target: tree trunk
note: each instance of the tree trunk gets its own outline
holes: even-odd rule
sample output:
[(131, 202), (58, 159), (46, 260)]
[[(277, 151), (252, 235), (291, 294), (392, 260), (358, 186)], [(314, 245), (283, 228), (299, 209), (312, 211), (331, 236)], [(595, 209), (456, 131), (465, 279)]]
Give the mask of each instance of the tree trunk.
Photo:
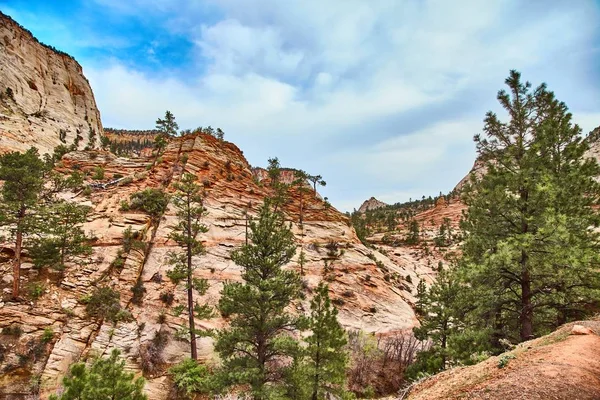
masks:
[(527, 267), (527, 253), (522, 250), (521, 263), (522, 268), (521, 279), (521, 309), (519, 321), (521, 326), (520, 337), (522, 342), (531, 339), (533, 336), (533, 310), (532, 305), (531, 280), (529, 271)]
[(187, 253), (187, 286), (188, 308), (190, 336), (191, 352), (191, 358), (196, 361), (197, 357), (197, 348), (195, 332), (194, 310), (192, 278), (192, 250), (190, 241), (192, 237), (191, 226), (192, 221), (191, 214), (191, 209), (190, 198), (188, 195), (187, 204), (187, 232), (188, 236)]
[(26, 211), (25, 205), (21, 205), (18, 212), (17, 217), (16, 235), (15, 244), (15, 255), (13, 263), (13, 288), (12, 295), (14, 299), (18, 298), (20, 294), (20, 278), (21, 258), (23, 235), (23, 222), (25, 217)]
[[(519, 262), (521, 271), (521, 308), (519, 318), (520, 328), (520, 338), (522, 342), (530, 339), (533, 337), (533, 311), (532, 302), (531, 279), (528, 262), (528, 255), (526, 249), (521, 249), (521, 257)], [(528, 192), (523, 186), (520, 190), (520, 198), (522, 202), (521, 209), (522, 220), (521, 223), (521, 234), (527, 234), (529, 230), (529, 226), (525, 217), (528, 215)]]
[(318, 393), (319, 381), (320, 375), (319, 377), (320, 365), (320, 344), (318, 340), (317, 345), (317, 352), (315, 362), (315, 374), (314, 378), (313, 387), (312, 400), (317, 400), (318, 398)]
[(19, 297), (20, 287), (20, 273), (21, 261), (22, 241), (23, 237), (21, 224), (21, 220), (19, 220), (17, 227), (15, 246), (15, 254), (13, 264), (13, 285), (12, 296), (15, 300)]

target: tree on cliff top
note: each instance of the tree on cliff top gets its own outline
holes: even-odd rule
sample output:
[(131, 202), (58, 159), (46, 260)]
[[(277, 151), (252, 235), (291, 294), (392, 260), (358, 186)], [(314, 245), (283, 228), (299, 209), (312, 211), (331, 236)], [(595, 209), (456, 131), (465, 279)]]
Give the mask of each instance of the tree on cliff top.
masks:
[(158, 118), (156, 122), (156, 128), (159, 132), (155, 137), (154, 143), (154, 147), (157, 151), (158, 155), (163, 151), (167, 144), (169, 138), (176, 136), (179, 128), (174, 116), (168, 109), (165, 113), (164, 119)]

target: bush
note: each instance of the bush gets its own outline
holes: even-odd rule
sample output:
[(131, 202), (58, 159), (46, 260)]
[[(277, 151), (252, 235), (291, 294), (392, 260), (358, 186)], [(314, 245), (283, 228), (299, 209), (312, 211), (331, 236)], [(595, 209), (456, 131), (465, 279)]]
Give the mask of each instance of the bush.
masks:
[(130, 210), (130, 206), (128, 202), (126, 200), (122, 200), (120, 203), (120, 207), (119, 210), (122, 211), (128, 211)]
[(152, 340), (140, 346), (140, 362), (142, 370), (145, 374), (153, 375), (160, 371), (165, 363), (162, 354), (162, 352), (168, 342), (168, 333), (161, 330), (158, 330)]
[(144, 191), (133, 193), (130, 198), (130, 209), (143, 211), (151, 216), (155, 221), (159, 219), (165, 211), (169, 201), (166, 193), (159, 189), (145, 189)]
[(207, 394), (211, 391), (212, 385), (212, 381), (209, 369), (204, 365), (199, 364), (194, 360), (187, 358), (178, 364), (170, 368), (169, 372), (173, 380), (176, 389), (179, 394), (192, 398), (197, 394)]
[(174, 296), (173, 292), (162, 292), (159, 297), (161, 301), (170, 306), (173, 302), (174, 300)]
[(504, 354), (506, 355), (502, 355), (499, 359), (497, 365), (498, 368), (501, 369), (507, 366), (509, 363), (511, 359), (515, 359), (516, 357), (515, 355), (511, 354)]
[(13, 324), (2, 329), (2, 335), (10, 336), (19, 337), (23, 334), (23, 330), (19, 324)]
[(416, 339), (412, 332), (397, 332), (387, 337), (375, 337), (360, 331), (350, 331), (348, 337), (348, 349), (350, 353), (351, 365), (348, 371), (348, 384), (350, 389), (357, 394), (365, 398), (387, 395), (396, 393), (406, 384), (406, 369), (415, 362), (417, 353), (424, 349), (424, 343)]
[(166, 314), (164, 310), (163, 311), (162, 309), (157, 318), (157, 322), (160, 324), (164, 324), (166, 321)]
[(28, 290), (30, 296), (33, 300), (37, 300), (38, 299), (44, 294), (45, 288), (43, 284), (36, 282), (30, 284)]
[(123, 320), (127, 320), (131, 318), (131, 316), (127, 311), (122, 309), (120, 305), (120, 294), (109, 287), (101, 287), (94, 289), (91, 295), (84, 300), (86, 304), (86, 311), (89, 316), (100, 319), (104, 318), (115, 323)]
[(141, 305), (143, 301), (143, 297), (146, 291), (146, 290), (141, 279), (138, 279), (134, 285), (135, 286), (132, 286), (131, 290), (133, 294), (132, 299), (132, 303), (137, 305)]
[(94, 174), (92, 178), (92, 179), (99, 180), (103, 180), (105, 175), (105, 172), (103, 168), (99, 166), (96, 166), (94, 170)]
[(84, 400), (109, 399), (147, 400), (147, 396), (143, 392), (145, 382), (143, 378), (134, 379), (134, 374), (125, 371), (125, 362), (120, 359), (120, 352), (115, 348), (107, 359), (98, 358), (88, 368), (85, 363), (78, 363), (74, 364), (70, 367), (69, 372), (63, 379), (63, 384), (65, 391), (60, 395), (51, 395), (49, 400), (66, 400), (77, 399)]
[(52, 328), (53, 327), (46, 327), (43, 332), (42, 337), (41, 335), (41, 340), (43, 343), (47, 343), (51, 342), (54, 336), (54, 332)]
[(88, 197), (92, 194), (92, 190), (91, 187), (87, 186), (82, 192), (83, 195)]

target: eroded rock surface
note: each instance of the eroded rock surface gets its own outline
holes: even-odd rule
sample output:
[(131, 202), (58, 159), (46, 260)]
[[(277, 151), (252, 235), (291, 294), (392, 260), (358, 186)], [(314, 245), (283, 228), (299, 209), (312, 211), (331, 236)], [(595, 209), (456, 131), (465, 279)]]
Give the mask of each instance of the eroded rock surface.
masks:
[(32, 146), (37, 147), (41, 153), (49, 153), (59, 144), (70, 145), (77, 141), (80, 149), (85, 147), (92, 141), (99, 145), (99, 138), (102, 134), (102, 126), (100, 117), (90, 85), (83, 74), (82, 67), (70, 56), (40, 43), (26, 30), (9, 17), (0, 13), (0, 152), (13, 151), (22, 151)]

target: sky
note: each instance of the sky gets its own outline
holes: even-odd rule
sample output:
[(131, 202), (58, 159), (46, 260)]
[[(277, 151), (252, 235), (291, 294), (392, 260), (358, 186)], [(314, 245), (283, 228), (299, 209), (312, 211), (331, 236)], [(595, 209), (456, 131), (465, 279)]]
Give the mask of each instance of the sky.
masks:
[(496, 97), (511, 69), (516, 69), (535, 86), (543, 82), (568, 106), (585, 133), (600, 125), (600, 0), (247, 0), (152, 0), (0, 0), (0, 9), (31, 31), (39, 40), (75, 56), (90, 81), (105, 128), (149, 129), (170, 109), (182, 129), (209, 125), (224, 129), (226, 139), (239, 146), (252, 166), (266, 166), (268, 158), (278, 157), (282, 165), (322, 175), (328, 185), (320, 190), (338, 210), (351, 211), (372, 195), (388, 204), (448, 192), (468, 173), (476, 156), (472, 136), (481, 132), (486, 111), (502, 112)]

